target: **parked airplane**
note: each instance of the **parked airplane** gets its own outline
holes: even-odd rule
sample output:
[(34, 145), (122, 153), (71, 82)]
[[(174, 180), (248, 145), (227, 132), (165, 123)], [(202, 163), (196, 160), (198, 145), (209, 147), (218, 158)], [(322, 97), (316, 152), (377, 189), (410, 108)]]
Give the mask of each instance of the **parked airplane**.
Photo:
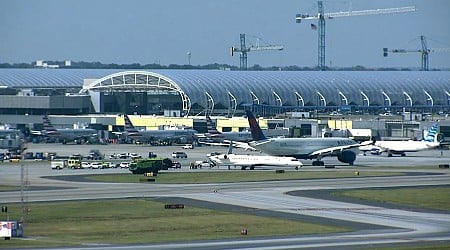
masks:
[(387, 152), (388, 157), (392, 157), (394, 153), (402, 156), (406, 156), (406, 152), (415, 152), (439, 147), (442, 144), (439, 140), (438, 128), (437, 124), (433, 124), (427, 132), (423, 140), (419, 141), (407, 140), (409, 141), (391, 141), (393, 140), (385, 141), (380, 140), (374, 143), (374, 147), (378, 147), (380, 153), (383, 152)]
[(274, 138), (266, 139), (254, 115), (250, 111), (246, 111), (253, 139), (249, 144), (250, 146), (267, 154), (277, 156), (290, 156), (299, 159), (316, 159), (313, 162), (313, 166), (323, 166), (324, 164), (322, 158), (326, 156), (337, 156), (339, 161), (353, 165), (357, 155), (359, 146), (371, 144), (373, 142), (368, 142), (358, 143), (348, 138), (335, 138), (331, 137), (327, 138)]
[(255, 149), (249, 146), (247, 142), (251, 140), (251, 132), (219, 132), (209, 116), (206, 117), (207, 124), (207, 128), (208, 132), (201, 134), (196, 134), (199, 143), (208, 145), (221, 146), (228, 146), (232, 143), (233, 146), (237, 148), (242, 148), (246, 150), (250, 150), (255, 151)]
[(265, 155), (250, 155), (232, 154), (232, 143), (229, 147), (228, 153), (224, 154), (215, 154), (207, 157), (214, 165), (219, 166), (240, 166), (243, 171), (248, 167), (251, 171), (257, 166), (265, 166), (288, 167), (294, 167), (296, 170), (304, 165), (294, 157), (273, 156)]
[(226, 143), (226, 145), (228, 145), (230, 141), (237, 142), (247, 142), (252, 140), (251, 133), (246, 131), (238, 132), (219, 132), (213, 122), (210, 116), (206, 116), (207, 129), (207, 133), (202, 134), (198, 134), (199, 142), (210, 143)]
[(52, 124), (46, 114), (43, 118), (44, 129), (41, 134), (45, 137), (55, 139), (62, 142), (64, 145), (68, 142), (74, 142), (79, 143), (88, 141), (93, 139), (97, 139), (98, 135), (97, 130), (93, 129), (56, 129)]
[(125, 135), (130, 138), (136, 141), (145, 142), (163, 140), (173, 142), (184, 143), (184, 144), (193, 142), (195, 138), (196, 130), (190, 129), (184, 129), (162, 130), (137, 130), (132, 123), (127, 114), (124, 115), (125, 125)]

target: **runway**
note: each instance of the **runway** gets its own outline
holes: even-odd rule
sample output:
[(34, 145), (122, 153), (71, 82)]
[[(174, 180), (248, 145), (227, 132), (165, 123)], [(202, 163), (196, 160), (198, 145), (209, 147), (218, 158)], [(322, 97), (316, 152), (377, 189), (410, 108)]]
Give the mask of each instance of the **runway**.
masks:
[[(37, 163), (27, 168), (30, 185), (37, 188), (26, 192), (27, 202), (39, 201), (141, 197), (158, 197), (162, 199), (169, 197), (177, 197), (205, 202), (217, 203), (247, 208), (252, 211), (285, 216), (289, 218), (323, 222), (332, 224), (353, 226), (356, 231), (350, 233), (289, 237), (251, 238), (251, 229), (248, 240), (227, 240), (125, 246), (98, 246), (67, 249), (187, 249), (300, 249), (321, 248), (364, 249), (381, 244), (413, 244), (427, 242), (445, 242), (450, 245), (450, 217), (448, 212), (432, 211), (415, 211), (401, 206), (391, 207), (382, 204), (368, 205), (345, 201), (331, 200), (326, 197), (310, 197), (316, 191), (361, 188), (443, 185), (450, 185), (449, 169), (438, 169), (437, 164), (450, 163), (449, 152), (427, 151), (420, 157), (418, 152), (408, 157), (358, 156), (356, 168), (362, 170), (377, 166), (392, 166), (391, 171), (405, 171), (404, 167), (396, 168), (396, 166), (409, 166), (414, 174), (410, 175), (386, 177), (369, 177), (326, 179), (228, 183), (194, 184), (129, 184), (66, 181), (43, 178), (40, 176), (94, 173), (126, 172), (129, 170), (111, 169), (74, 171), (70, 170), (53, 171), (44, 163)], [(0, 183), (17, 183), (17, 177), (20, 172), (19, 166), (4, 165), (0, 166)], [(188, 151), (190, 161), (204, 156), (207, 151), (217, 151), (222, 149), (207, 147)], [(1, 200), (7, 203), (20, 201), (20, 192), (0, 192)], [(169, 149), (162, 147), (150, 150), (134, 145), (129, 146), (135, 150), (155, 151), (162, 149), (161, 153), (179, 149), (174, 147)], [(338, 168), (350, 168), (331, 158), (324, 161), (328, 165), (334, 165)], [(436, 165), (435, 169), (426, 170), (432, 175), (415, 168), (422, 165)], [(314, 172), (317, 167), (305, 167), (306, 171), (310, 169)], [(187, 169), (184, 165), (182, 171), (194, 171)], [(302, 191), (307, 191), (308, 195), (302, 195)], [(137, 194), (135, 190), (142, 191)]]

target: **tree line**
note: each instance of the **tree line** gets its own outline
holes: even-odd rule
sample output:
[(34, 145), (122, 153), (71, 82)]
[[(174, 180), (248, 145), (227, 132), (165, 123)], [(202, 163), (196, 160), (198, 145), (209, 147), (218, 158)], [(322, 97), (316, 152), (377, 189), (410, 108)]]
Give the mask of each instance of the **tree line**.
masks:
[[(71, 62), (71, 66), (65, 66), (65, 61), (45, 61), (49, 65), (56, 65), (60, 68), (87, 69), (196, 69), (211, 70), (215, 69), (226, 70), (231, 70), (235, 71), (240, 70), (237, 66), (216, 63), (204, 65), (186, 65), (188, 64), (181, 65), (175, 64), (163, 65), (155, 63), (149, 64), (141, 64), (137, 63), (125, 64), (108, 63), (94, 62), (86, 62), (82, 61), (78, 62)], [(264, 67), (256, 64), (247, 68), (250, 71), (320, 71), (319, 67), (301, 67), (296, 65), (279, 67), (278, 66)], [(329, 67), (325, 70), (336, 71), (407, 71), (420, 70), (418, 69), (389, 67), (377, 68), (367, 68), (360, 65), (350, 67)], [(35, 62), (30, 63), (0, 63), (0, 68), (36, 68)]]

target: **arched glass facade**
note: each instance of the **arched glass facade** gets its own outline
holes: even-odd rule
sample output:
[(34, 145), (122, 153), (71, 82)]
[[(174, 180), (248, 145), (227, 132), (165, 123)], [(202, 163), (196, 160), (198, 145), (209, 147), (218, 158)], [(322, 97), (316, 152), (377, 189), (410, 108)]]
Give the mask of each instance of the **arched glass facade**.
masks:
[[(276, 106), (328, 106), (341, 106), (346, 104), (358, 107), (399, 106), (424, 108), (429, 107), (442, 107), (448, 109), (450, 102), (450, 71), (444, 71), (233, 71), (211, 70), (151, 70), (137, 71), (81, 69), (0, 69), (0, 85), (16, 88), (83, 88), (83, 79), (107, 79), (109, 75), (114, 74), (118, 79), (122, 79), (122, 89), (116, 88), (108, 89), (120, 91), (129, 88), (146, 91), (145, 82), (164, 79), (182, 96), (182, 102), (188, 109), (194, 105), (206, 108), (209, 96), (214, 102), (215, 106), (229, 108), (231, 104), (230, 96), (234, 96), (236, 105), (253, 103), (256, 97), (261, 105)], [(102, 90), (95, 87), (102, 82), (97, 80), (95, 84), (91, 84), (87, 88), (98, 91)]]

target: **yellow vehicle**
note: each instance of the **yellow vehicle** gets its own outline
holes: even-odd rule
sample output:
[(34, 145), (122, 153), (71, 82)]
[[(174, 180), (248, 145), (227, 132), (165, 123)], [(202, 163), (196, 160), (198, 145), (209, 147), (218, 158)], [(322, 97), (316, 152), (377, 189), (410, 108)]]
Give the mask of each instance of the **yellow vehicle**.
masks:
[(74, 169), (81, 169), (81, 164), (82, 156), (80, 155), (73, 155), (69, 157), (68, 162), (68, 167)]

